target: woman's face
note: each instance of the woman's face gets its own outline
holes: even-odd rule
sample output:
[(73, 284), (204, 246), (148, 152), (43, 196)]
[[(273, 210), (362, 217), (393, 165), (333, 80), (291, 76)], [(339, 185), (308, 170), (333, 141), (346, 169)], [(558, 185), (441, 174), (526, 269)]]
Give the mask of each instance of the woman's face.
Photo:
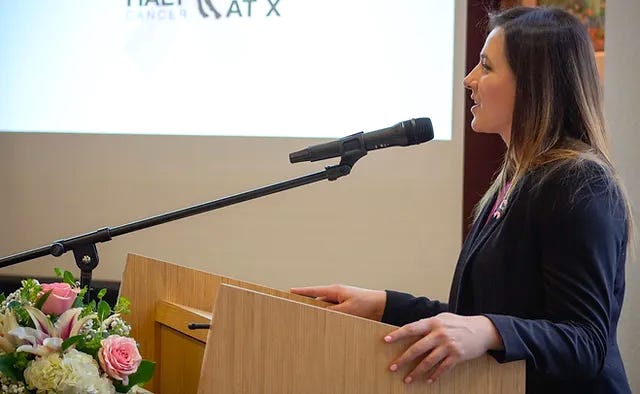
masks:
[(500, 135), (507, 145), (509, 144), (516, 89), (516, 80), (506, 58), (504, 36), (503, 30), (499, 27), (492, 30), (488, 36), (480, 54), (480, 61), (476, 66), (464, 79), (464, 86), (471, 91), (471, 98), (475, 104), (471, 109), (473, 116), (471, 126), (474, 131), (482, 133), (496, 133)]

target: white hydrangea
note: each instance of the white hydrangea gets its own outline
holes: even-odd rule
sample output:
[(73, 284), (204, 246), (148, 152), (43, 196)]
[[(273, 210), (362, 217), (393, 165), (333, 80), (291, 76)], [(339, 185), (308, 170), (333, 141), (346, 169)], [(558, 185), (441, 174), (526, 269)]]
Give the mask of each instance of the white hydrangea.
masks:
[(62, 357), (57, 353), (53, 353), (35, 360), (26, 369), (24, 375), (29, 388), (41, 391), (51, 391), (66, 394), (78, 394), (82, 393), (99, 394), (115, 394), (115, 389), (110, 380), (100, 376), (98, 364), (90, 355), (71, 349), (66, 352)]
[(36, 389), (40, 391), (52, 391), (56, 390), (64, 376), (64, 373), (61, 360), (58, 353), (51, 353), (45, 356), (37, 358), (31, 362), (24, 372), (25, 381), (30, 389)]
[(66, 394), (84, 393), (99, 394), (108, 394), (115, 393), (115, 389), (110, 380), (100, 376), (99, 367), (94, 358), (87, 354), (71, 349), (65, 354), (62, 362), (64, 367), (71, 371), (67, 379), (63, 381), (59, 390)]
[(103, 394), (101, 393), (115, 394), (116, 392), (111, 380), (109, 378), (105, 377), (101, 377), (98, 381), (96, 381), (94, 386), (96, 391), (91, 391), (90, 394)]

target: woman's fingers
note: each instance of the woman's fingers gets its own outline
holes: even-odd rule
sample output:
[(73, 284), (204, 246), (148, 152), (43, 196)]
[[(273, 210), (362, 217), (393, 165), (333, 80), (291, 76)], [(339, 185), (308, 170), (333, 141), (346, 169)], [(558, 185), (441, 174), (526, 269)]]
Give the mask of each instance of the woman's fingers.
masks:
[(305, 287), (291, 288), (290, 291), (295, 294), (312, 297), (327, 297), (328, 290), (328, 286), (312, 286), (310, 287)]
[(438, 366), (435, 371), (428, 376), (428, 382), (434, 382), (438, 379), (444, 374), (451, 370), (457, 363), (456, 359), (449, 356), (442, 361)]
[(335, 304), (330, 309), (378, 321), (382, 319), (386, 302), (386, 291), (372, 290), (336, 284), (328, 286), (318, 286), (294, 288), (290, 289), (292, 293), (313, 297), (319, 300)]
[(339, 312), (350, 314), (352, 314), (352, 308), (349, 302), (345, 302), (341, 303), (327, 306), (326, 309)]
[(423, 335), (427, 334), (431, 329), (431, 318), (427, 319), (424, 319), (411, 323), (405, 325), (391, 332), (384, 337), (385, 342), (392, 343), (398, 340), (408, 337)]
[[(436, 349), (438, 345), (436, 335), (430, 334), (411, 345), (400, 357), (391, 362), (390, 371), (395, 371), (401, 368), (405, 365), (417, 359), (425, 356), (426, 354), (433, 353), (432, 350)], [(445, 352), (436, 362), (440, 361), (446, 354)], [(438, 357), (440, 353), (435, 353), (434, 357)]]
[(405, 377), (405, 383), (410, 383), (424, 376), (428, 376), (427, 374), (442, 361), (447, 358), (447, 354), (446, 350), (442, 347), (436, 347)]
[(494, 326), (488, 318), (481, 316), (462, 316), (450, 313), (442, 313), (434, 317), (406, 325), (390, 333), (383, 339), (387, 342), (391, 343), (407, 337), (415, 336), (422, 337), (415, 341), (400, 357), (393, 361), (390, 367), (391, 371), (396, 371), (406, 364), (416, 360), (420, 360), (416, 367), (405, 377), (405, 382), (409, 383), (417, 379), (426, 377), (429, 382), (433, 382), (453, 368), (460, 362), (478, 357), (493, 347), (498, 347), (501, 343), (501, 339)]
[(339, 302), (340, 296), (340, 285), (332, 285), (330, 286), (315, 286), (305, 287), (291, 288), (290, 291), (295, 294), (312, 297), (318, 298), (323, 301), (332, 302), (334, 303)]
[(290, 289), (290, 292), (300, 295), (312, 297), (319, 297), (323, 295), (323, 291), (320, 291), (326, 287), (324, 286), (313, 286), (311, 287), (295, 287)]

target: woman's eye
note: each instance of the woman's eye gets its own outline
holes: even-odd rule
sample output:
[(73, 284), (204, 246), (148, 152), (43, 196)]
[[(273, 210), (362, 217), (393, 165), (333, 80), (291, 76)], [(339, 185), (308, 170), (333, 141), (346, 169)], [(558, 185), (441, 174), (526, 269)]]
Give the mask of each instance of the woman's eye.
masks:
[(485, 63), (481, 63), (481, 66), (484, 71), (489, 71), (492, 69)]

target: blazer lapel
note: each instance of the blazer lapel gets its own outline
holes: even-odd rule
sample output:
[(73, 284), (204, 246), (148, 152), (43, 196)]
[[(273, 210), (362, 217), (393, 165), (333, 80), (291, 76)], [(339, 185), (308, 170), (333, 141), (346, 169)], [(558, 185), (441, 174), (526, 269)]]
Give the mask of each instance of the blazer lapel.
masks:
[(449, 303), (450, 311), (455, 313), (459, 308), (459, 300), (463, 278), (467, 266), (477, 252), (486, 242), (494, 231), (497, 226), (504, 218), (513, 200), (519, 192), (519, 187), (512, 192), (508, 202), (500, 211), (500, 216), (497, 218), (493, 216), (487, 220), (487, 218), (495, 202), (497, 195), (493, 197), (491, 203), (486, 206), (474, 224), (463, 246), (455, 271), (451, 289)]
[(456, 265), (449, 298), (449, 308), (451, 312), (456, 312), (462, 279), (465, 267), (472, 250), (475, 250), (475, 246), (482, 231), (487, 224), (486, 219), (495, 201), (496, 196), (495, 195), (491, 202), (483, 209), (478, 218), (473, 224), (471, 230), (468, 234), (464, 242)]

